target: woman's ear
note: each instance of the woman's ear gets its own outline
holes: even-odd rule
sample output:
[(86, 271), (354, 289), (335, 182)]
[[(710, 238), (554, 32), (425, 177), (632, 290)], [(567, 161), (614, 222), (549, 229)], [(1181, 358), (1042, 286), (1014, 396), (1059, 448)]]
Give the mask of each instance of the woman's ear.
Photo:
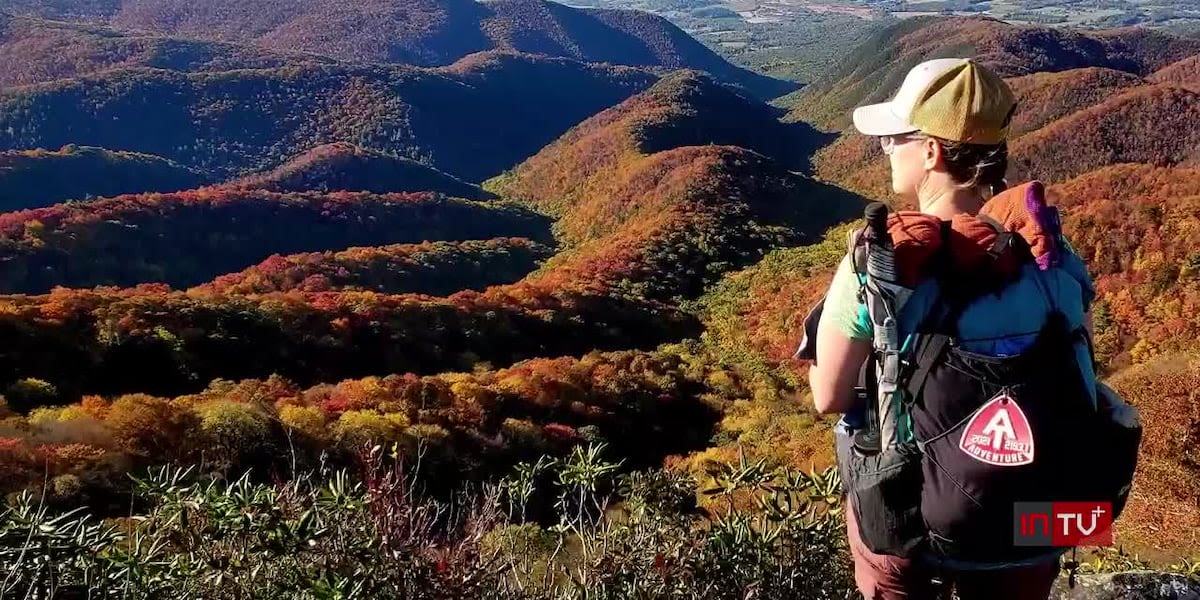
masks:
[(925, 138), (922, 148), (924, 155), (924, 167), (928, 172), (937, 169), (940, 165), (943, 159), (943, 154), (944, 150), (940, 143), (936, 140), (931, 138)]

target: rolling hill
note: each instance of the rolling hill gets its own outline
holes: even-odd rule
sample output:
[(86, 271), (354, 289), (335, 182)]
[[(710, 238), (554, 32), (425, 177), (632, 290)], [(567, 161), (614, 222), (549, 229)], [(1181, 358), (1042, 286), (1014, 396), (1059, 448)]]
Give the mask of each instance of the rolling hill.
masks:
[(518, 52), (634, 66), (702, 69), (730, 82), (741, 84), (762, 98), (773, 98), (795, 89), (796, 85), (735, 67), (661, 17), (632, 11), (577, 9), (544, 0), (499, 0), (482, 4), (469, 0), (410, 0), (400, 3), (383, 0), (360, 0), (349, 4), (336, 0), (210, 0), (201, 4), (180, 0), (121, 0), (82, 6), (69, 13), (60, 6), (15, 0), (2, 0), (0, 11), (49, 17), (103, 21), (120, 28), (137, 29), (188, 37), (250, 43), (277, 50), (309, 52), (349, 61), (399, 63), (426, 66), (445, 66), (473, 53), (492, 50)]
[[(555, 229), (566, 242), (575, 243), (609, 233), (626, 221), (634, 220), (640, 212), (656, 213), (662, 206), (649, 206), (620, 197), (620, 189), (637, 192), (646, 175), (628, 166), (657, 153), (689, 146), (720, 145), (741, 147), (800, 169), (806, 157), (803, 151), (816, 145), (821, 136), (802, 124), (781, 124), (776, 109), (749, 98), (699, 72), (678, 72), (657, 82), (652, 88), (579, 124), (508, 174), (488, 182), (488, 189), (560, 219)], [(671, 202), (669, 195), (657, 194), (659, 202)]]
[(852, 109), (859, 105), (887, 100), (913, 66), (930, 58), (974, 56), (1006, 78), (1042, 72), (1053, 72), (1086, 67), (1102, 67), (1145, 76), (1171, 63), (1200, 52), (1200, 40), (1178, 37), (1162, 32), (1135, 28), (1092, 32), (1033, 26), (1013, 25), (989, 18), (975, 17), (949, 18), (921, 17), (901, 21), (878, 33), (821, 78), (795, 95), (789, 119), (807, 121), (823, 129), (840, 131), (849, 127)]
[(493, 54), (472, 57), (444, 69), (373, 66), (302, 66), (214, 73), (191, 73), (146, 69), (117, 70), (86, 77), (0, 91), (0, 149), (56, 147), (71, 143), (154, 154), (219, 176), (232, 177), (276, 167), (297, 154), (320, 144), (343, 141), (417, 160), (467, 180), (481, 180), (520, 162), (577, 122), (650, 86), (657, 78), (646, 71), (623, 67), (588, 65), (568, 60)]
[(208, 176), (157, 156), (126, 152), (115, 152), (93, 147), (66, 146), (57, 151), (36, 150), (26, 151), (11, 151), (0, 153), (0, 212), (42, 207), (69, 200), (87, 200), (92, 198), (144, 192), (167, 192), (191, 189), (209, 182)]
[(274, 255), (256, 265), (237, 273), (223, 275), (199, 289), (226, 294), (255, 294), (296, 290), (309, 292), (330, 291), (370, 291), (393, 294), (410, 293), (443, 296), (467, 289), (481, 290), (489, 286), (513, 283), (532, 271), (554, 252), (551, 248), (524, 238), (493, 238), (460, 242), (429, 242), (371, 247), (357, 247), (335, 252), (309, 253), (284, 256)]
[(175, 286), (191, 286), (259, 262), (272, 254), (344, 248), (349, 246), (441, 240), (485, 239), (500, 236), (519, 236), (546, 240), (549, 226), (544, 218), (514, 207), (478, 203), (430, 194), (302, 193), (286, 195), (261, 191), (204, 190), (178, 193), (125, 196), (82, 204), (67, 204), (0, 215), (0, 291), (37, 294), (55, 286), (86, 287), (101, 285), (130, 286), (141, 283), (165, 283)]
[(72, 23), (27, 17), (16, 17), (0, 12), (0, 88), (29, 85), (92, 74), (115, 68), (147, 67), (189, 72), (211, 72), (257, 68), (276, 68), (291, 64), (333, 64), (333, 59), (296, 52), (283, 52), (232, 43), (170, 38), (157, 34), (123, 31), (100, 25)]
[(365, 191), (377, 193), (432, 191), (463, 198), (481, 200), (493, 197), (478, 187), (413, 160), (359, 147), (342, 141), (317, 147), (298, 155), (276, 169), (236, 180), (222, 187), (237, 189), (261, 189), (277, 192), (322, 191)]
[(1011, 126), (1011, 136), (1016, 137), (1040, 128), (1081, 109), (1096, 105), (1127, 89), (1144, 84), (1145, 80), (1131, 73), (1098, 67), (1088, 67), (1064, 71), (1040, 73), (1008, 79), (1018, 103), (1018, 108)]
[(1010, 171), (1017, 180), (1040, 179), (1044, 181), (1062, 181), (1116, 163), (1148, 163), (1164, 166), (1177, 164), (1200, 155), (1200, 93), (1163, 84), (1156, 84), (1128, 90), (1095, 106), (1084, 109), (1014, 141), (1010, 147)]
[(1158, 83), (1165, 83), (1183, 87), (1187, 87), (1195, 91), (1200, 90), (1200, 53), (1169, 65), (1149, 76), (1149, 80)]
[(484, 188), (558, 218), (554, 226), (557, 237), (572, 249), (553, 258), (531, 280), (600, 282), (652, 298), (695, 297), (725, 272), (756, 260), (769, 248), (816, 239), (825, 228), (860, 209), (859, 198), (787, 170), (763, 152), (785, 157), (811, 130), (778, 123), (771, 109), (696, 72), (680, 72), (664, 79), (651, 89), (585, 121), (514, 170), (487, 183)]

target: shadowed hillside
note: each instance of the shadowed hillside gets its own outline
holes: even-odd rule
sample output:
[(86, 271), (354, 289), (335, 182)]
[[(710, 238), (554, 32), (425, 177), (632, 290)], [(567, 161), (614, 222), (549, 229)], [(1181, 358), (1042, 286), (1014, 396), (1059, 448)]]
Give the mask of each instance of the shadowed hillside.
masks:
[(738, 83), (766, 100), (794, 90), (796, 85), (733, 66), (662, 17), (634, 11), (577, 9), (544, 0), (501, 0), (481, 4), (471, 0), (360, 0), (350, 3), (334, 0), (208, 0), (200, 4), (189, 0), (116, 0), (80, 7), (70, 15), (55, 4), (41, 5), (23, 0), (1, 0), (0, 11), (63, 18), (73, 17), (105, 21), (118, 27), (226, 41), (247, 42), (278, 50), (311, 52), (351, 61), (400, 63), (427, 66), (447, 65), (473, 53), (492, 50), (512, 51), (634, 66), (702, 69), (732, 83)]
[(208, 182), (208, 176), (156, 156), (125, 152), (115, 152), (93, 147), (68, 146), (56, 151), (35, 150), (29, 151), (12, 151), (0, 153), (0, 211), (10, 211), (47, 206), (59, 202), (142, 192), (166, 192), (190, 189)]
[(314, 191), (365, 191), (377, 193), (431, 191), (469, 199), (486, 199), (492, 197), (477, 186), (463, 182), (454, 177), (412, 160), (358, 147), (344, 142), (338, 142), (317, 147), (293, 158), (283, 165), (269, 172), (246, 177), (223, 186), (236, 189), (262, 189), (277, 192)]
[(200, 289), (227, 294), (255, 294), (295, 290), (308, 292), (361, 290), (395, 294), (410, 293), (444, 296), (466, 289), (481, 290), (490, 286), (515, 282), (533, 270), (554, 253), (551, 248), (524, 238), (494, 238), (485, 241), (439, 242), (351, 248), (344, 251), (297, 254), (285, 256), (274, 255), (259, 264), (237, 273), (223, 275)]
[(305, 66), (209, 74), (133, 69), (0, 92), (0, 148), (55, 147), (75, 143), (154, 154), (222, 176), (234, 176), (276, 167), (296, 154), (321, 144), (340, 140), (418, 160), (456, 176), (475, 181), (495, 174), (532, 154), (575, 123), (648, 87), (656, 78), (647, 72), (624, 67), (594, 66), (566, 60), (507, 55), (475, 56), (462, 64), (439, 70), (395, 67)]
[(119, 197), (82, 204), (69, 204), (0, 215), (0, 291), (41, 293), (55, 286), (84, 287), (99, 285), (129, 286), (145, 282), (162, 282), (177, 286), (195, 285), (262, 260), (272, 254), (343, 248), (350, 246), (440, 240), (485, 239), (498, 236), (519, 236), (546, 240), (547, 224), (543, 218), (520, 209), (477, 203), (430, 194), (303, 193), (286, 195), (260, 191), (203, 190), (190, 192)]
[(333, 59), (293, 52), (281, 52), (229, 43), (166, 38), (160, 35), (123, 31), (104, 26), (53, 21), (38, 18), (16, 17), (0, 14), (0, 88), (41, 83), (95, 73), (114, 68), (147, 67), (190, 72), (212, 72), (251, 68), (276, 68), (291, 64), (312, 63), (333, 63)]
[(975, 57), (1005, 77), (1090, 67), (1104, 67), (1143, 76), (1200, 51), (1200, 41), (1142, 29), (1084, 32), (1066, 29), (1013, 25), (987, 18), (966, 18), (921, 17), (901, 21), (875, 35), (821, 79), (802, 90), (797, 96), (789, 119), (808, 121), (824, 129), (841, 130), (849, 127), (851, 111), (858, 105), (885, 101), (899, 86), (907, 72), (918, 63), (932, 58), (970, 56)]

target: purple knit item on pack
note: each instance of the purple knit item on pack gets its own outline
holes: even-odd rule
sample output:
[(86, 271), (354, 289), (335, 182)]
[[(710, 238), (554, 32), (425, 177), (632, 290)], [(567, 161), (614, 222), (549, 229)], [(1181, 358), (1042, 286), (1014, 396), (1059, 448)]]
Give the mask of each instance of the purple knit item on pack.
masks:
[(1048, 237), (1048, 242), (1046, 252), (1035, 259), (1041, 270), (1046, 270), (1057, 264), (1060, 250), (1058, 244), (1061, 234), (1061, 222), (1059, 213), (1056, 207), (1051, 207), (1046, 204), (1044, 185), (1040, 182), (1034, 181), (1027, 188), (1025, 199), (1026, 207), (1030, 215)]

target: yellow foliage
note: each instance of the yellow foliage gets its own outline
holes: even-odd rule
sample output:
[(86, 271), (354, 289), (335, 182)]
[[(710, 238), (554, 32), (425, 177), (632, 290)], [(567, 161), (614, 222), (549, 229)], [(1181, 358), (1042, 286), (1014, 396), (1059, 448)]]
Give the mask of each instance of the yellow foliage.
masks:
[(351, 448), (357, 449), (365, 444), (392, 442), (401, 440), (407, 421), (404, 415), (395, 413), (387, 415), (367, 410), (353, 410), (344, 412), (333, 426), (333, 434), (337, 440)]
[(325, 413), (319, 407), (314, 407), (290, 405), (285, 405), (279, 409), (279, 417), (282, 423), (287, 427), (315, 438), (320, 438), (324, 436), (327, 420)]
[(61, 409), (56, 407), (41, 407), (31, 410), (27, 418), (29, 425), (36, 427), (42, 427), (50, 425), (59, 421), (59, 417), (61, 413)]

